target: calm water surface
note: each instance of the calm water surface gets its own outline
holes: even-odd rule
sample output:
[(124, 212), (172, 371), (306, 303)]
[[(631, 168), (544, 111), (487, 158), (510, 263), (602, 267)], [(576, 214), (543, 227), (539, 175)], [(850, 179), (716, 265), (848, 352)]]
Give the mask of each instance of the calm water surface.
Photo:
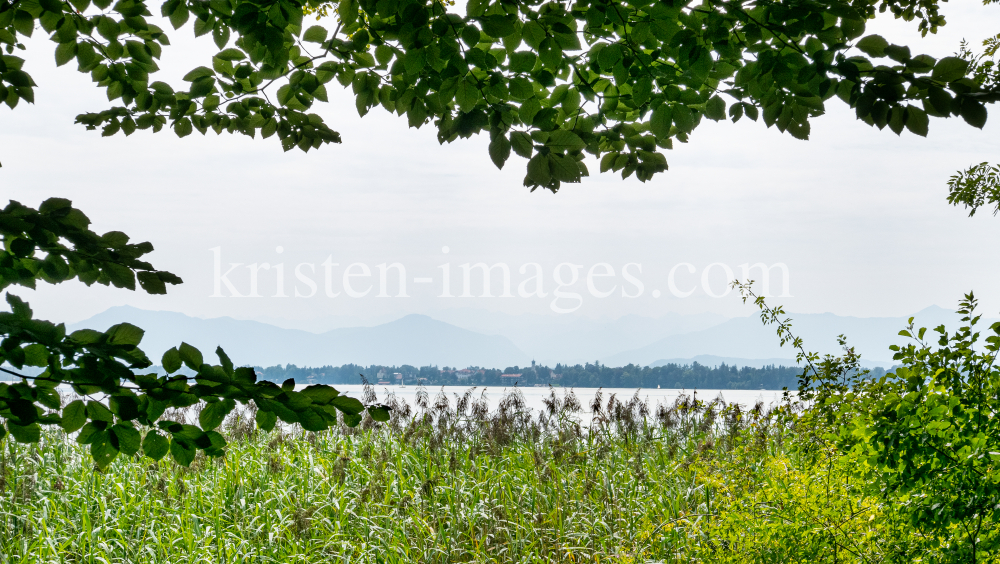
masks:
[[(573, 392), (586, 411), (599, 389), (603, 399), (602, 403), (606, 404), (611, 394), (615, 394), (619, 401), (628, 402), (637, 392), (641, 400), (646, 402), (654, 410), (657, 404), (671, 405), (680, 395), (696, 396), (699, 400), (710, 401), (721, 396), (726, 403), (738, 403), (749, 408), (761, 401), (767, 407), (775, 405), (781, 401), (782, 390), (703, 390), (609, 388), (574, 388)], [(379, 402), (384, 401), (391, 394), (413, 406), (419, 388), (409, 385), (404, 387), (374, 385)], [(550, 391), (548, 387), (524, 387), (519, 389), (524, 396), (527, 407), (533, 410), (540, 410), (544, 408), (543, 399), (549, 397)], [(473, 398), (483, 397), (487, 402), (491, 410), (495, 409), (504, 392), (511, 391), (511, 387), (492, 386), (488, 387), (475, 387)], [(424, 387), (432, 402), (439, 393), (445, 393), (454, 406), (455, 398), (474, 388), (467, 386)], [(363, 385), (337, 385), (333, 386), (344, 394), (361, 399), (363, 392)], [(558, 397), (569, 392), (570, 388), (555, 388)]]

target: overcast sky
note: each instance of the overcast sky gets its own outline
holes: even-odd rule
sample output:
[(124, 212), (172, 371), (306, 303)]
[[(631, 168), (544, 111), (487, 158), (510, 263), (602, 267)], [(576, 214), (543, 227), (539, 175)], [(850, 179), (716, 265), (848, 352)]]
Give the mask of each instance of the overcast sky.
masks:
[[(282, 153), (278, 141), (229, 136), (176, 138), (172, 132), (103, 138), (72, 123), (76, 114), (108, 107), (104, 94), (69, 65), (56, 70), (48, 43), (35, 40), (27, 68), (37, 80), (36, 105), (0, 110), (1, 195), (34, 206), (48, 196), (68, 197), (89, 215), (98, 231), (119, 230), (155, 244), (154, 265), (181, 275), (187, 282), (164, 298), (73, 284), (23, 291), (39, 315), (62, 321), (80, 320), (120, 303), (210, 317), (311, 319), (342, 315), (365, 322), (456, 307), (555, 314), (556, 309), (590, 317), (712, 312), (734, 317), (752, 313), (733, 293), (717, 299), (705, 295), (701, 277), (709, 264), (722, 263), (740, 275), (739, 264), (782, 263), (789, 269), (789, 295), (772, 299), (792, 311), (862, 316), (908, 315), (930, 305), (953, 306), (964, 292), (975, 288), (990, 315), (1000, 310), (1000, 220), (985, 212), (974, 218), (945, 203), (947, 178), (957, 169), (997, 157), (996, 116), (980, 132), (959, 120), (932, 119), (929, 139), (877, 130), (857, 121), (839, 100), (830, 101), (828, 114), (813, 121), (811, 141), (802, 142), (757, 123), (703, 123), (690, 142), (667, 153), (671, 170), (644, 184), (590, 168), (593, 176), (554, 194), (523, 188), (524, 160), (514, 156), (500, 172), (488, 160), (486, 136), (439, 147), (433, 126), (409, 130), (404, 120), (378, 109), (359, 119), (350, 93), (331, 88), (331, 103), (317, 108), (345, 142), (310, 153)], [(952, 54), (963, 37), (975, 43), (999, 30), (999, 10), (970, 3), (944, 5), (950, 25), (928, 40), (897, 23), (868, 27), (935, 58)], [(218, 248), (224, 273), (232, 263), (284, 265), (284, 298), (276, 296), (276, 270), (259, 270), (259, 298), (233, 298), (224, 283), (215, 298), (214, 248)], [(511, 270), (512, 298), (462, 298), (462, 263), (506, 263)], [(214, 47), (174, 31), (162, 65), (173, 78), (198, 64), (207, 64)], [(408, 298), (380, 297), (378, 264), (397, 262), (406, 267)], [(541, 265), (544, 297), (518, 295), (524, 263)], [(250, 270), (239, 265), (228, 278), (239, 293), (249, 293)], [(716, 264), (706, 278), (710, 292), (724, 293), (725, 268)], [(554, 302), (554, 271), (561, 262), (580, 267), (562, 267), (563, 297)], [(442, 264), (450, 265), (452, 298), (442, 298)], [(344, 269), (356, 262), (368, 267), (353, 266), (350, 290), (365, 297), (350, 297), (343, 287)], [(324, 260), (340, 264), (331, 268), (333, 298), (326, 296)], [(779, 268), (773, 270), (772, 294), (782, 294)], [(395, 272), (389, 271), (387, 294), (398, 295)], [(300, 272), (317, 287), (311, 298), (311, 288), (293, 274), (301, 262)], [(587, 272), (614, 274), (595, 278), (588, 289)], [(491, 292), (501, 294), (499, 269)], [(474, 277), (473, 294), (481, 293), (481, 283)], [(666, 279), (674, 269), (674, 292)]]

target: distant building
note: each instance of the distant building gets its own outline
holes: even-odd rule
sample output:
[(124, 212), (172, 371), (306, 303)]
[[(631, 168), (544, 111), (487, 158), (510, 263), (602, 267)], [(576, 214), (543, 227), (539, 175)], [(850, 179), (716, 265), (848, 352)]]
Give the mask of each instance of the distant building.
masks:
[(471, 376), (477, 372), (469, 369), (464, 369), (455, 371), (456, 378), (459, 380), (465, 380), (471, 377)]

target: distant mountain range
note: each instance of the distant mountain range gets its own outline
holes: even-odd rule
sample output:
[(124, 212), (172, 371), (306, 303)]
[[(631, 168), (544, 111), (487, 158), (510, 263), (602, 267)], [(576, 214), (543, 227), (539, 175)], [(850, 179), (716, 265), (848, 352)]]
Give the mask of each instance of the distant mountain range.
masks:
[[(317, 333), (252, 321), (227, 318), (201, 319), (174, 312), (144, 310), (120, 305), (69, 327), (103, 329), (125, 320), (147, 330), (142, 347), (157, 362), (164, 351), (184, 340), (211, 356), (220, 344), (237, 363), (263, 366), (290, 364), (309, 366), (360, 364), (504, 368), (530, 365), (532, 359), (549, 366), (599, 361), (613, 367), (631, 363), (656, 366), (670, 363), (745, 366), (794, 365), (795, 350), (780, 347), (773, 326), (763, 326), (757, 317), (727, 319), (712, 314), (686, 315), (673, 314), (658, 318), (631, 316), (605, 321), (553, 316), (510, 315), (470, 310), (453, 310), (437, 314), (443, 320), (415, 314), (371, 327), (344, 327)], [(867, 366), (892, 366), (890, 344), (904, 342), (896, 333), (905, 326), (905, 318), (860, 318), (821, 314), (793, 314), (793, 332), (804, 339), (807, 349), (824, 353), (837, 353), (836, 335), (847, 334), (851, 345), (863, 354)], [(957, 328), (958, 316), (944, 308), (930, 307), (916, 314), (917, 323), (930, 328), (942, 323)]]
[(529, 314), (513, 315), (466, 308), (457, 308), (432, 313), (433, 317), (471, 331), (504, 336), (539, 363), (552, 366), (558, 363), (579, 364), (601, 360), (617, 353), (649, 345), (668, 337), (703, 330), (726, 322), (727, 318), (720, 315), (707, 313), (690, 315), (671, 313), (655, 318), (636, 315), (627, 315), (617, 319), (591, 319), (583, 317)]
[[(764, 326), (757, 316), (734, 318), (705, 330), (666, 337), (647, 345), (604, 357), (601, 362), (614, 366), (632, 363), (645, 365), (666, 363), (666, 359), (690, 359), (699, 355), (712, 355), (737, 359), (763, 359), (794, 358), (796, 352), (789, 344), (782, 348), (776, 334), (776, 326)], [(847, 344), (860, 353), (870, 366), (892, 366), (892, 351), (888, 349), (892, 344), (904, 345), (909, 340), (897, 334), (906, 327), (908, 318), (860, 318), (826, 314), (790, 314), (793, 334), (803, 339), (805, 349), (823, 354), (840, 354), (842, 351), (837, 343), (837, 336), (842, 334), (847, 337)], [(959, 326), (959, 316), (953, 312), (933, 305), (913, 315), (916, 326), (931, 329), (942, 324), (953, 330)], [(982, 327), (988, 327), (994, 320), (984, 320)]]
[(167, 349), (185, 341), (213, 358), (216, 347), (221, 346), (237, 363), (261, 366), (292, 364), (303, 366), (341, 365), (352, 363), (364, 365), (380, 364), (393, 365), (506, 366), (530, 364), (531, 359), (505, 337), (472, 332), (422, 315), (408, 315), (398, 320), (373, 327), (340, 328), (319, 334), (273, 326), (264, 323), (228, 318), (200, 319), (173, 312), (143, 310), (127, 306), (118, 306), (67, 328), (73, 330), (86, 327), (103, 330), (117, 323), (128, 322), (147, 330), (141, 346), (155, 363)]

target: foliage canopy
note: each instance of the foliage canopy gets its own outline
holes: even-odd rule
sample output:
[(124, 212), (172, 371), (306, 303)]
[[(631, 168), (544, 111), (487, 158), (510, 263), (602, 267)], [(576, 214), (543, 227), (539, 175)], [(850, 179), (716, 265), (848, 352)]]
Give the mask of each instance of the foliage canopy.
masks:
[[(377, 105), (406, 117), (411, 128), (433, 123), (442, 144), (488, 130), (492, 162), (502, 168), (513, 152), (528, 160), (525, 186), (557, 190), (563, 182), (577, 182), (588, 173), (583, 152), (600, 157), (600, 168), (647, 180), (668, 167), (662, 151), (687, 140), (702, 120), (759, 119), (802, 140), (809, 138), (811, 118), (822, 114), (834, 95), (854, 109), (859, 119), (877, 127), (928, 135), (928, 116), (958, 116), (979, 129), (987, 119), (986, 107), (999, 93), (989, 69), (969, 57), (916, 55), (878, 35), (864, 35), (867, 22), (886, 10), (932, 34), (945, 23), (936, 0), (706, 0), (696, 3), (673, 0), (580, 0), (574, 3), (470, 0), (463, 16), (441, 0), (340, 0), (333, 5), (315, 0), (167, 0), (157, 8), (176, 30), (189, 25), (197, 36), (211, 34), (219, 50), (184, 76), (184, 87), (155, 80), (162, 49), (170, 43), (153, 14), (156, 7), (141, 0), (4, 0), (0, 7), (0, 40), (8, 51), (0, 60), (0, 98), (13, 108), (20, 100), (33, 101), (35, 84), (15, 52), (38, 26), (56, 43), (56, 64), (76, 63), (79, 71), (89, 74), (115, 105), (107, 110), (79, 115), (77, 122), (108, 135), (168, 127), (181, 137), (210, 130), (278, 138), (284, 149), (310, 150), (342, 140), (312, 108), (328, 98), (327, 87), (333, 80), (352, 88), (361, 116)], [(336, 24), (333, 30), (307, 21), (333, 11)]]
[[(343, 396), (332, 387), (317, 384), (297, 391), (293, 379), (281, 385), (258, 380), (254, 368), (236, 367), (220, 347), (216, 351), (220, 365), (209, 365), (199, 350), (185, 343), (167, 350), (160, 361), (166, 375), (152, 371), (153, 363), (139, 347), (144, 330), (124, 322), (102, 332), (86, 328), (67, 334), (64, 325), (36, 319), (27, 303), (8, 291), (6, 298), (12, 312), (0, 312), (0, 361), (20, 370), (27, 365), (45, 369), (35, 378), (1, 367), (0, 371), (21, 377), (20, 383), (0, 383), (0, 420), (6, 420), (6, 428), (0, 425), (0, 440), (9, 432), (17, 442), (38, 442), (42, 425), (57, 425), (69, 433), (79, 431), (77, 442), (89, 444), (95, 461), (103, 469), (121, 453), (129, 455), (139, 452), (158, 460), (169, 454), (181, 465), (189, 465), (199, 449), (212, 456), (222, 455), (226, 442), (216, 430), (238, 402), (257, 406), (256, 423), (265, 430), (273, 429), (278, 419), (316, 431), (326, 429), (341, 417), (350, 427), (360, 423), (365, 412), (380, 422), (389, 419), (385, 406), (363, 405), (359, 400)], [(12, 201), (0, 213), (0, 232), (5, 246), (0, 252), (0, 291), (16, 285), (34, 288), (38, 280), (55, 283), (76, 279), (88, 285), (97, 283), (135, 290), (136, 283), (149, 294), (164, 294), (167, 284), (178, 284), (182, 280), (171, 273), (157, 270), (139, 258), (153, 250), (151, 243), (129, 244), (129, 237), (119, 231), (98, 235), (89, 228), (89, 218), (65, 199), (51, 198), (36, 210)], [(206, 401), (199, 415), (199, 427), (160, 420), (166, 409), (192, 406)], [(57, 386), (68, 384), (82, 398), (63, 405)], [(184, 365), (196, 375), (192, 378), (179, 372)], [(135, 425), (149, 428), (143, 435)]]

